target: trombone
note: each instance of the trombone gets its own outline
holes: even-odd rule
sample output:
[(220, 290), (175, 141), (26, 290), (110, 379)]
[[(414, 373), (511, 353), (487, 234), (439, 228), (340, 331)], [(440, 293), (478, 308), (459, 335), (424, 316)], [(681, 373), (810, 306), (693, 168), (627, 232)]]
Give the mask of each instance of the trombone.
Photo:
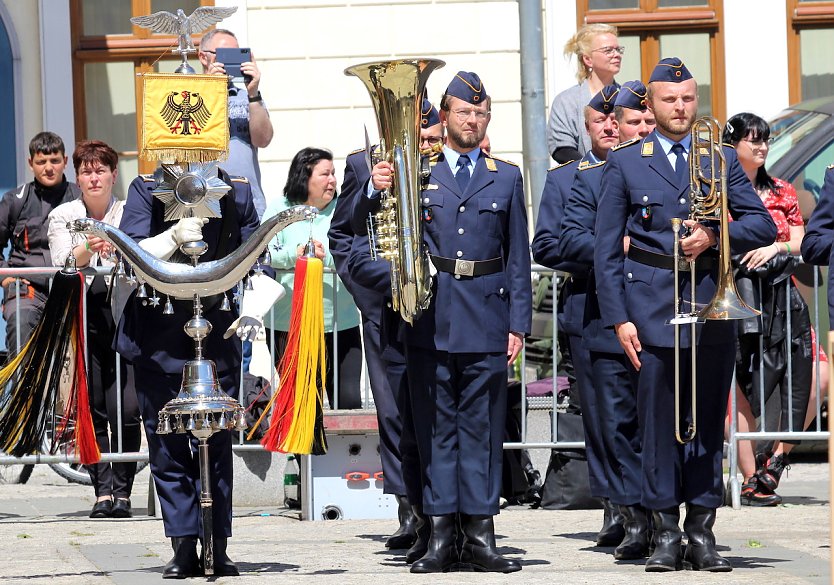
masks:
[[(682, 257), (680, 248), (681, 232), (683, 228), (681, 218), (673, 218), (674, 309), (675, 315), (669, 322), (674, 325), (674, 364), (675, 386), (674, 392), (675, 424), (675, 438), (681, 445), (693, 441), (697, 431), (697, 378), (696, 365), (697, 337), (696, 324), (711, 320), (732, 320), (756, 317), (762, 313), (750, 307), (741, 299), (736, 288), (732, 267), (729, 232), (729, 221), (726, 162), (722, 149), (720, 124), (713, 117), (702, 117), (695, 121), (690, 131), (691, 143), (689, 159), (690, 187), (690, 213), (688, 219), (695, 221), (719, 221), (719, 271), (715, 294), (706, 306), (698, 310), (695, 303), (696, 293), (695, 260), (685, 261)], [(690, 326), (690, 381), (691, 419), (685, 432), (681, 433), (680, 327), (683, 323)], [(690, 311), (686, 314), (680, 310), (680, 273), (686, 262), (690, 275)]]

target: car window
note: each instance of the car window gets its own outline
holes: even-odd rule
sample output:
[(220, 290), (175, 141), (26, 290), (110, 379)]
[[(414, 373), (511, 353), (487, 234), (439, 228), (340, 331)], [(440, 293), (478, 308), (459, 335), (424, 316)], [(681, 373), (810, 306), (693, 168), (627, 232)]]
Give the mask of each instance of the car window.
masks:
[(815, 207), (818, 200), (826, 169), (834, 160), (834, 142), (830, 142), (815, 153), (791, 181), (797, 192), (799, 202), (803, 217), (807, 220)]
[(830, 117), (826, 114), (797, 110), (785, 110), (770, 122), (771, 131), (770, 146), (767, 163), (772, 166), (805, 136)]

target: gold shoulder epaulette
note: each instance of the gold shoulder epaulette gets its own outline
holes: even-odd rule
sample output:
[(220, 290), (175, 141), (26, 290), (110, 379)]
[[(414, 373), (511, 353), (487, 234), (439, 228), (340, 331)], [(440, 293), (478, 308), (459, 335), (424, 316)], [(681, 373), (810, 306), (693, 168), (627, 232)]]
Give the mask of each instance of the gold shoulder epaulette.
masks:
[(356, 154), (360, 152), (364, 152), (365, 150), (365, 148), (358, 148), (353, 151), (349, 152), (347, 156), (350, 156)]
[(488, 158), (490, 158), (496, 160), (518, 167), (518, 164), (514, 162), (504, 159), (490, 155)]
[(566, 162), (557, 164), (549, 169), (548, 168), (548, 172), (550, 172), (565, 166), (576, 162), (576, 159), (573, 159)]
[(596, 163), (589, 163), (582, 165), (579, 166), (578, 171), (584, 171), (590, 169), (599, 167), (605, 164), (606, 161), (603, 160)]
[(735, 145), (728, 143), (724, 142), (723, 145), (731, 148), (734, 149), (736, 148)]
[(140, 174), (140, 177), (146, 182), (153, 182), (155, 181), (154, 174)]
[(627, 141), (619, 144), (611, 148), (611, 150), (618, 150), (625, 147), (631, 146), (639, 142), (641, 138), (634, 138), (632, 139)]
[(230, 176), (230, 180), (233, 182), (246, 183), (248, 184), (249, 182), (248, 178), (241, 176)]
[(830, 169), (834, 168), (834, 164), (830, 165), (826, 168), (828, 169)]

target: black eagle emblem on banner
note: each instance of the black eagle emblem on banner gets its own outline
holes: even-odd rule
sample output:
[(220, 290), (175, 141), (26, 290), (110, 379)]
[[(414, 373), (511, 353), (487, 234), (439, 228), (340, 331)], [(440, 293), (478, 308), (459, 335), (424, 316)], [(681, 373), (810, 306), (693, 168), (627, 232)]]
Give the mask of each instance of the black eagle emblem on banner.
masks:
[[(171, 92), (168, 96), (165, 104), (160, 112), (172, 134), (178, 133), (184, 135), (199, 134), (211, 118), (211, 114), (199, 93), (193, 93), (185, 90), (178, 92)], [(182, 98), (178, 104), (176, 100), (178, 95)]]

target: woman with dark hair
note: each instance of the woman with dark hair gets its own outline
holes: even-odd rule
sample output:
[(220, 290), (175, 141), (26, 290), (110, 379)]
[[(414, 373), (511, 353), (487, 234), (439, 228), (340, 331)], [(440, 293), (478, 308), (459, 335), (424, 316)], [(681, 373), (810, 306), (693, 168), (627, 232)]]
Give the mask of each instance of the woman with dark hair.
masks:
[[(302, 204), (316, 207), (320, 212), (313, 221), (296, 223), (279, 232), (269, 247), (273, 268), (293, 271), (296, 260), (303, 255), (305, 246), (311, 237), (316, 257), (322, 260), (325, 266), (334, 269), (334, 262), (329, 250), (328, 230), (336, 204), (336, 181), (332, 152), (323, 149), (308, 147), (299, 151), (292, 160), (281, 200), (271, 202), (264, 216), (265, 220), (290, 206)], [(362, 361), (359, 312), (350, 294), (334, 271), (324, 275), (324, 311), (327, 371), (325, 385), (331, 408), (350, 409), (361, 408), (360, 380)], [(287, 292), (264, 318), (266, 328), (281, 332), (278, 342), (280, 354), (285, 346), (290, 314), (294, 276), (291, 271), (276, 276)], [(334, 397), (334, 373), (337, 369), (339, 382), (338, 396)], [(336, 336), (338, 355), (332, 360), (334, 328)]]
[[(117, 326), (108, 296), (109, 276), (87, 276), (86, 310), (89, 363), (88, 381), (93, 421), (98, 445), (102, 454), (118, 449), (120, 432), (124, 452), (137, 452), (141, 441), (140, 415), (130, 368), (122, 361), (120, 375), (122, 387), (117, 386), (116, 351), (111, 347)], [(78, 183), (82, 194), (79, 199), (60, 205), (49, 214), (48, 240), (53, 264), (62, 267), (70, 253), (74, 256), (78, 267), (114, 267), (112, 245), (99, 237), (70, 234), (66, 222), (81, 218), (92, 218), (114, 226), (120, 225), (124, 203), (113, 196), (112, 190), (117, 178), (118, 155), (109, 145), (96, 139), (78, 143), (72, 157)], [(132, 516), (130, 498), (137, 462), (99, 463), (88, 467), (97, 498), (91, 513), (90, 518), (118, 517), (123, 518)], [(121, 391), (121, 429), (118, 424), (117, 398)]]
[[(776, 417), (766, 416), (760, 426), (769, 430), (804, 430), (811, 387), (813, 346), (808, 307), (795, 285), (792, 275), (798, 262), (797, 258), (805, 229), (794, 187), (789, 183), (769, 175), (765, 168), (770, 130), (765, 120), (751, 113), (740, 113), (728, 120), (724, 130), (723, 140), (734, 145), (741, 165), (777, 226), (777, 238), (772, 244), (750, 251), (741, 258), (737, 279), (740, 290), (747, 288), (758, 301), (749, 304), (762, 307), (761, 325), (758, 319), (747, 320), (740, 325), (736, 370), (738, 386), (736, 394), (739, 414), (739, 432), (745, 432), (756, 427), (756, 418), (761, 417), (762, 391), (764, 403), (779, 388), (781, 410), (777, 422)], [(759, 506), (777, 505), (782, 500), (775, 491), (793, 445), (785, 441), (776, 441), (770, 450), (755, 455), (751, 441), (739, 441), (739, 465), (744, 477), (742, 503)], [(787, 327), (787, 311), (790, 311), (790, 332)], [(788, 361), (792, 362), (789, 382), (788, 377)]]

